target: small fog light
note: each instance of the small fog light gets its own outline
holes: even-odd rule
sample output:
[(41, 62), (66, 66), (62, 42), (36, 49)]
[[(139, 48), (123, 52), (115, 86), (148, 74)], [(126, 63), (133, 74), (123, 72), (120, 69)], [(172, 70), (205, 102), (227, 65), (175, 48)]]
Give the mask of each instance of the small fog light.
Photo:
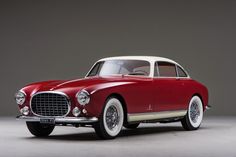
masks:
[(84, 109), (81, 111), (85, 114), (88, 112), (86, 111), (88, 110)]
[(80, 112), (79, 108), (77, 107), (75, 107), (72, 112), (75, 117), (79, 116)]
[(26, 106), (21, 109), (20, 110), (21, 114), (25, 115), (25, 116), (29, 114), (29, 108), (30, 107)]

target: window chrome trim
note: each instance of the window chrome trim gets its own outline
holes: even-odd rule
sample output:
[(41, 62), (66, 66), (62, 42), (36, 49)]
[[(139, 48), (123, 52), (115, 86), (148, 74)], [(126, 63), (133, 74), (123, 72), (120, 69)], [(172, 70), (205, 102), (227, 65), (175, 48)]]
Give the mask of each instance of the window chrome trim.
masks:
[[(70, 99), (68, 95), (62, 92), (56, 91), (40, 91), (42, 92), (38, 92), (32, 95), (30, 99), (30, 110), (33, 114), (34, 115), (39, 117), (48, 118), (63, 117), (65, 117), (70, 113), (71, 109), (71, 103)], [(39, 115), (33, 112), (32, 108), (31, 103), (33, 97), (39, 94), (44, 94), (42, 93), (47, 93), (58, 94), (66, 97), (68, 102), (68, 110), (66, 114), (62, 116), (45, 116)]]
[[(121, 74), (119, 75), (127, 76), (134, 76), (141, 77), (152, 78), (153, 76), (153, 65), (151, 61), (139, 59), (110, 59), (112, 60), (107, 60), (105, 61), (110, 61), (125, 60), (129, 60), (140, 61), (144, 61), (149, 63), (149, 73), (146, 77), (146, 75), (125, 75)], [(100, 61), (95, 62), (95, 64), (93, 64), (93, 65), (90, 69), (88, 73), (86, 74), (85, 78), (90, 77), (95, 77), (93, 76), (88, 76), (89, 74), (97, 63), (100, 62), (102, 62), (102, 60), (98, 60)], [(109, 75), (94, 75), (96, 76), (101, 76), (99, 77), (107, 76), (111, 76)], [(113, 75), (115, 74), (110, 74)], [(116, 74), (118, 75), (120, 74)]]
[[(85, 78), (90, 77), (95, 77), (93, 76), (88, 76), (89, 74), (97, 63), (101, 61), (99, 60), (95, 62), (86, 74), (85, 77)], [(97, 76), (96, 74), (95, 76)]]
[[(157, 60), (155, 61), (143, 60), (149, 62), (150, 64), (150, 72), (148, 76), (143, 76), (141, 77), (154, 78), (177, 78), (186, 79), (184, 78), (188, 79), (191, 78), (187, 71), (179, 64), (173, 61), (174, 62), (165, 61), (167, 60), (163, 61), (157, 61)], [(171, 64), (175, 64), (173, 65), (178, 66), (186, 73), (187, 77), (164, 77), (160, 76), (159, 72), (159, 68), (157, 68), (157, 72), (158, 76), (155, 76), (155, 68), (156, 62), (158, 67), (158, 62), (166, 62)], [(97, 61), (93, 64), (93, 65), (89, 70), (88, 72), (85, 76), (85, 78), (91, 77), (89, 76), (88, 75), (96, 64), (101, 61), (103, 61), (102, 59)], [(139, 60), (139, 59), (128, 59), (131, 60)], [(141, 60), (143, 59), (140, 59), (140, 61)], [(94, 75), (97, 76), (99, 75)], [(128, 75), (131, 76), (133, 75)], [(93, 77), (95, 76), (90, 76)], [(109, 76), (108, 74), (107, 76)], [(176, 72), (177, 74), (177, 71)]]
[[(189, 74), (188, 74), (184, 68), (179, 65), (175, 64), (176, 68), (177, 76), (179, 78), (190, 78)], [(182, 70), (183, 70), (183, 72), (187, 75), (185, 77), (181, 77), (179, 76), (178, 67)]]
[[(154, 73), (153, 77), (160, 77), (160, 73), (158, 63), (158, 62), (157, 60), (154, 64)], [(157, 76), (155, 76), (155, 68), (157, 71)]]
[[(180, 65), (178, 64), (166, 61), (155, 61), (154, 64), (154, 69), (153, 67), (154, 71), (153, 74), (153, 78), (174, 78), (179, 79), (179, 78), (183, 79), (187, 79), (191, 78), (187, 71)], [(160, 76), (158, 64), (158, 62), (164, 62), (175, 65), (176, 73), (176, 77), (172, 77)], [(187, 76), (185, 77), (179, 77), (178, 71), (177, 68), (178, 66), (185, 72)], [(157, 64), (157, 72), (158, 76), (155, 76), (155, 70)]]
[(174, 111), (168, 111), (154, 112), (138, 113), (136, 113), (128, 114), (127, 117), (128, 122), (134, 122), (150, 120), (157, 120), (166, 118), (170, 118), (181, 117), (185, 116), (187, 114), (187, 110), (176, 110)]
[(177, 78), (179, 78), (179, 74), (178, 69), (176, 63), (175, 66), (176, 74)]

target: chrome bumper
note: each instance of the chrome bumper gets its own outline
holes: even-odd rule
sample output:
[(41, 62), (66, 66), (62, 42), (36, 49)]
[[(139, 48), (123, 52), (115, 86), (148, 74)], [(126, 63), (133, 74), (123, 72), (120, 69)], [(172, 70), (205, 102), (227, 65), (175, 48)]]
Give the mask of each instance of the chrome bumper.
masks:
[[(88, 123), (93, 123), (98, 121), (98, 118), (94, 117), (88, 117), (90, 118), (84, 117), (51, 117), (54, 118), (55, 123), (59, 123), (57, 124), (64, 123), (72, 124), (75, 123), (81, 124)], [(40, 119), (46, 119), (46, 117), (42, 117), (30, 116), (23, 116), (21, 115), (16, 117), (17, 120), (29, 121), (34, 122), (40, 122)]]
[(206, 107), (207, 110), (210, 110), (211, 108), (210, 104), (209, 106), (208, 104)]

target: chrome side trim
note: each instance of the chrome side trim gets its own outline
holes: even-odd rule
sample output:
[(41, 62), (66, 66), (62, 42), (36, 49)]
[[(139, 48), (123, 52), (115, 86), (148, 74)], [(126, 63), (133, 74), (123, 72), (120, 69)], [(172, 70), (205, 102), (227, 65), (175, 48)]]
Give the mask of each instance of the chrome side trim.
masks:
[(181, 117), (186, 115), (187, 111), (188, 110), (178, 110), (174, 111), (168, 111), (156, 112), (144, 113), (140, 113), (128, 114), (127, 117), (128, 122), (144, 121), (147, 120), (155, 120), (167, 118)]
[(65, 117), (70, 113), (71, 109), (71, 103), (70, 99), (68, 95), (62, 92), (56, 91), (40, 91), (42, 92), (37, 92), (31, 96), (30, 101), (30, 110), (35, 116), (44, 117), (52, 117), (50, 116), (45, 116), (39, 115), (33, 112), (31, 105), (31, 102), (34, 96), (39, 95), (37, 94), (48, 93), (59, 94), (66, 97), (68, 101), (68, 111), (65, 115), (61, 116), (53, 116), (56, 117)]
[[(76, 123), (93, 123), (98, 121), (98, 118), (94, 117), (87, 117), (89, 118), (85, 117), (63, 117), (65, 118), (61, 117), (56, 117), (55, 119), (55, 123), (69, 123), (67, 124)], [(17, 120), (21, 120), (31, 122), (38, 122), (40, 121), (40, 117), (32, 116), (23, 116), (21, 115), (16, 117)], [(43, 116), (42, 118), (44, 118)]]

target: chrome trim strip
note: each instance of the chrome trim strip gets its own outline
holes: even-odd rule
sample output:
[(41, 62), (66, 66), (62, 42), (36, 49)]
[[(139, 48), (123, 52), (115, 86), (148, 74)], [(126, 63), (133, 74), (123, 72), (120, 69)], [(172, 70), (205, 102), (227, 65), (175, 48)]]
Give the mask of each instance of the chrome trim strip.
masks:
[[(155, 69), (157, 65), (157, 71), (158, 77), (157, 75), (156, 77), (154, 72), (153, 78), (182, 78), (180, 79), (184, 78), (187, 79), (191, 78), (187, 71), (180, 65), (178, 63), (174, 63), (166, 61), (163, 61), (171, 64), (174, 64), (175, 65), (176, 73), (176, 77), (170, 77), (160, 76), (158, 64), (158, 62), (164, 62), (162, 61), (155, 61), (154, 65), (154, 69)], [(187, 76), (185, 77), (179, 77), (178, 71), (177, 68), (178, 66), (185, 72)]]
[(175, 63), (175, 67), (177, 78), (179, 78), (179, 74), (178, 69), (176, 64)]
[(48, 93), (59, 94), (66, 97), (68, 101), (68, 111), (65, 115), (61, 116), (53, 116), (54, 117), (65, 117), (70, 113), (71, 109), (71, 103), (70, 99), (68, 95), (62, 92), (56, 91), (40, 91), (42, 92), (38, 92), (32, 95), (30, 99), (30, 111), (36, 116), (49, 118), (52, 117), (52, 116), (45, 116), (39, 115), (33, 112), (31, 105), (32, 98), (37, 95), (39, 94)]
[(157, 112), (141, 113), (128, 114), (127, 116), (128, 118), (128, 122), (142, 121), (149, 120), (155, 120), (167, 118), (181, 117), (186, 115), (187, 114), (187, 110), (177, 110), (173, 111), (167, 111)]
[[(55, 123), (69, 123), (67, 124), (74, 123), (93, 123), (98, 121), (98, 118), (94, 117), (87, 117), (89, 118), (85, 117), (63, 117), (65, 118), (61, 117), (62, 118), (58, 117), (55, 117)], [(40, 117), (32, 116), (25, 116), (19, 115), (21, 116), (17, 116), (16, 119), (19, 120), (27, 121), (32, 122), (38, 122), (40, 121)], [(54, 118), (53, 116), (52, 118)]]

